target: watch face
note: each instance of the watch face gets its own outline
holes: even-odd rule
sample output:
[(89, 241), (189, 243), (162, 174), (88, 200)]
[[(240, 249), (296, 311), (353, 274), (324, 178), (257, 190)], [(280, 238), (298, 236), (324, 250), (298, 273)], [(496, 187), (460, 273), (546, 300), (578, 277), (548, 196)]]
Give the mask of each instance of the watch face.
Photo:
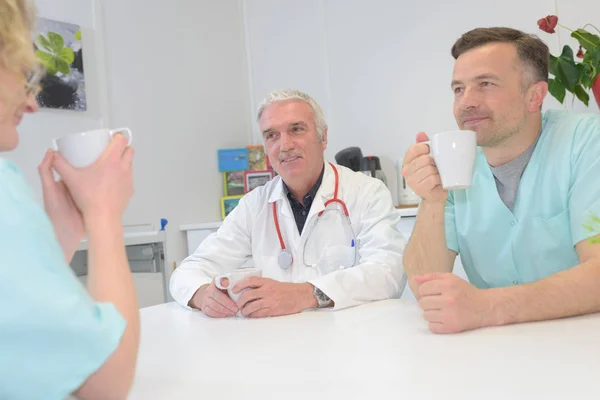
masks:
[(325, 306), (329, 304), (332, 300), (328, 296), (319, 289), (315, 287), (314, 295), (317, 300), (319, 307)]

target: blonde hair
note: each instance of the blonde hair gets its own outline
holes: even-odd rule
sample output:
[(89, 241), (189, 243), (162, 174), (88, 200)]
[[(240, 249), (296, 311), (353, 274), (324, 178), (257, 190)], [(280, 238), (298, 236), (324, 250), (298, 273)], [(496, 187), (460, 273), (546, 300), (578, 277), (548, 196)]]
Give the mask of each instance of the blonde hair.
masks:
[(36, 67), (39, 63), (36, 58), (33, 49), (33, 43), (31, 37), (31, 33), (35, 19), (35, 8), (30, 0), (0, 0), (0, 66), (16, 73), (24, 74)]

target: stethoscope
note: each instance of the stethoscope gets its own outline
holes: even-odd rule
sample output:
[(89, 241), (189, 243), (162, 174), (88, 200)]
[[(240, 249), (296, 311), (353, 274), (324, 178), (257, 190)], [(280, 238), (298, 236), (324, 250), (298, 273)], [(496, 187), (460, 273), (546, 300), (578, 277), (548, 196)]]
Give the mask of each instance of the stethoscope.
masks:
[[(281, 251), (278, 257), (278, 265), (285, 270), (289, 268), (293, 263), (293, 257), (290, 251), (286, 247), (281, 232), (278, 219), (277, 208), (276, 202), (273, 202), (273, 217), (278, 238), (280, 243)], [(324, 210), (320, 211), (317, 216), (317, 220), (313, 226), (314, 227), (324, 212), (328, 205), (335, 203), (338, 203), (341, 207), (349, 225), (350, 223), (349, 215), (346, 204), (342, 200), (338, 198), (339, 178), (337, 168), (331, 163), (329, 163), (333, 170), (334, 171), (335, 179), (334, 193), (333, 198), (325, 202), (324, 206)], [(306, 238), (310, 237), (310, 231)], [(353, 246), (355, 241), (354, 239), (353, 239)], [(306, 241), (304, 245), (306, 249)]]

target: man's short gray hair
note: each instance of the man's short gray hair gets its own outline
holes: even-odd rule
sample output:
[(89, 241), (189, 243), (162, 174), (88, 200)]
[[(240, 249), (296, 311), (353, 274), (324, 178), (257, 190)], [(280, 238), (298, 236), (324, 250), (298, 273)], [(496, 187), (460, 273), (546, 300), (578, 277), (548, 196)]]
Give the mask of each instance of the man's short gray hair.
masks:
[(316, 102), (315, 100), (308, 95), (300, 91), (291, 89), (285, 89), (283, 90), (278, 90), (270, 92), (261, 103), (257, 112), (257, 122), (259, 122), (265, 108), (272, 103), (293, 100), (298, 100), (306, 102), (310, 107), (313, 113), (317, 136), (321, 142), (323, 139), (323, 134), (327, 127), (322, 109)]

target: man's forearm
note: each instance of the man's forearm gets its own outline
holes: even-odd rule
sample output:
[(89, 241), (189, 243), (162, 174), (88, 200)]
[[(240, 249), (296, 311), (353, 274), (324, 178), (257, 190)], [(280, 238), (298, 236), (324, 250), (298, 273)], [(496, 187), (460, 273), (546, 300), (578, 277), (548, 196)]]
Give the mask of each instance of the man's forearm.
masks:
[(404, 254), (404, 266), (411, 288), (414, 292), (412, 277), (432, 272), (451, 272), (453, 264), (453, 257), (449, 257), (449, 253), (455, 254), (448, 249), (446, 243), (444, 219), (445, 203), (430, 203), (423, 201), (419, 209), (415, 226)]
[(488, 289), (495, 305), (494, 318), (495, 324), (501, 325), (561, 318), (566, 317), (591, 313), (600, 311), (600, 260), (594, 259), (583, 263), (564, 271), (552, 275), (539, 281), (528, 284), (503, 288)]

